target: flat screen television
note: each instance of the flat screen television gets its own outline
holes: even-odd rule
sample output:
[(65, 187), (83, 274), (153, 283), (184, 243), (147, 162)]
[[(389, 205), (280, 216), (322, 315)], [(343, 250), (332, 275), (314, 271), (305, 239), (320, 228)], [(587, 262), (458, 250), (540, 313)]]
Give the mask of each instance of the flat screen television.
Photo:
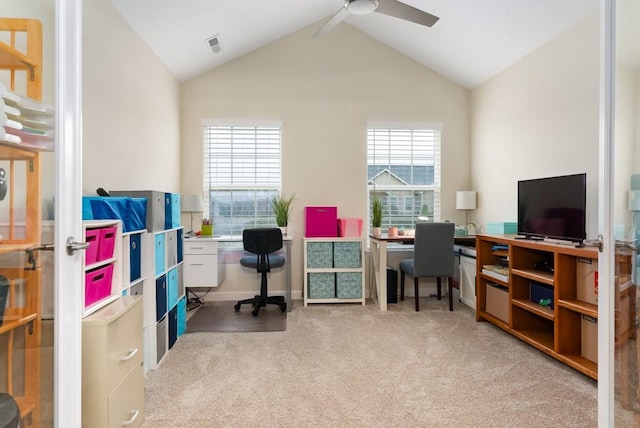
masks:
[(586, 238), (586, 173), (525, 180), (518, 181), (518, 234), (532, 239), (539, 238), (550, 238), (575, 242), (580, 242)]

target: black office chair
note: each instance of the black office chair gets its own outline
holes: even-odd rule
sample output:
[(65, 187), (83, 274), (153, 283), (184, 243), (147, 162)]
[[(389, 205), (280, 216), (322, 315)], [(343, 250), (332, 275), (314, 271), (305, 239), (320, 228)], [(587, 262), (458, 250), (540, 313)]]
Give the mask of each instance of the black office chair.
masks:
[(267, 296), (267, 274), (271, 269), (284, 266), (285, 262), (285, 257), (273, 253), (279, 250), (283, 247), (282, 231), (278, 228), (254, 228), (243, 230), (243, 242), (244, 250), (253, 254), (240, 258), (240, 264), (245, 267), (255, 268), (261, 275), (261, 285), (260, 294), (252, 298), (238, 301), (234, 307), (237, 313), (243, 304), (252, 304), (254, 308), (252, 312), (253, 316), (257, 316), (261, 307), (265, 307), (269, 304), (274, 304), (279, 305), (282, 312), (286, 312), (286, 304), (284, 296)]

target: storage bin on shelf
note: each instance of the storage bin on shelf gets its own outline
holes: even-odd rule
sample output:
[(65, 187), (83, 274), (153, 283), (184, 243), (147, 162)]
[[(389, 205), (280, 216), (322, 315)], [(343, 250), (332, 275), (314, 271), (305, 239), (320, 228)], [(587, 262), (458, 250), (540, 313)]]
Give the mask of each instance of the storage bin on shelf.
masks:
[(309, 206), (305, 208), (305, 237), (337, 237), (338, 232), (337, 211), (337, 207), (325, 206)]
[(329, 268), (333, 267), (333, 246), (332, 242), (309, 242), (307, 245), (307, 268)]
[(337, 298), (346, 299), (357, 299), (362, 298), (362, 272), (336, 272), (336, 294)]
[(517, 222), (489, 222), (486, 226), (486, 233), (491, 235), (512, 234), (517, 234)]
[(333, 267), (338, 268), (357, 268), (361, 266), (361, 261), (360, 242), (333, 242)]
[(110, 264), (92, 270), (85, 273), (85, 307), (89, 307), (107, 298), (111, 295), (112, 280), (114, 264)]
[(335, 298), (336, 295), (335, 290), (335, 273), (319, 273), (308, 273), (308, 297), (314, 299), (320, 299)]

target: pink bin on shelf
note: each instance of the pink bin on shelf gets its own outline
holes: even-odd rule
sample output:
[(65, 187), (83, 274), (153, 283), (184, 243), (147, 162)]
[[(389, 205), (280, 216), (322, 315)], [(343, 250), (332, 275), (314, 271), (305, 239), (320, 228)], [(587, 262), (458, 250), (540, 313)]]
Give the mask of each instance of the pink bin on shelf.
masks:
[(305, 237), (338, 237), (337, 216), (337, 207), (323, 206), (312, 206), (308, 207), (305, 207)]
[(98, 251), (100, 240), (100, 229), (87, 229), (85, 236), (85, 241), (89, 246), (85, 252), (85, 265), (90, 265), (96, 263), (98, 260)]
[(88, 307), (110, 296), (111, 294), (111, 290), (113, 270), (113, 263), (100, 268), (85, 273), (85, 307)]
[(362, 229), (363, 221), (361, 218), (342, 218), (338, 220), (338, 237), (361, 237), (362, 233)]
[(115, 227), (100, 228), (100, 243), (98, 253), (98, 261), (106, 260), (113, 257), (117, 228)]

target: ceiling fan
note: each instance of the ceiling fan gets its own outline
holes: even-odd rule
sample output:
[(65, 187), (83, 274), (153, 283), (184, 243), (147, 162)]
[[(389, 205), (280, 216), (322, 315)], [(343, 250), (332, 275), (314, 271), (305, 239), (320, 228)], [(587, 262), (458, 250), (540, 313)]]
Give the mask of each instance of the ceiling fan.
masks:
[(320, 37), (329, 31), (350, 15), (364, 15), (373, 12), (375, 12), (395, 17), (429, 27), (435, 24), (440, 18), (396, 0), (345, 0), (344, 6), (337, 12), (318, 30), (313, 35), (313, 37)]

